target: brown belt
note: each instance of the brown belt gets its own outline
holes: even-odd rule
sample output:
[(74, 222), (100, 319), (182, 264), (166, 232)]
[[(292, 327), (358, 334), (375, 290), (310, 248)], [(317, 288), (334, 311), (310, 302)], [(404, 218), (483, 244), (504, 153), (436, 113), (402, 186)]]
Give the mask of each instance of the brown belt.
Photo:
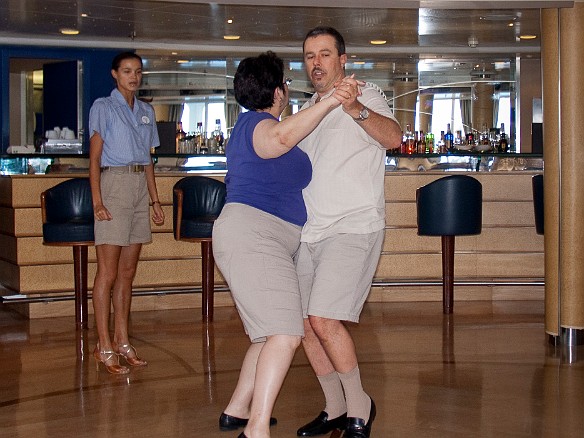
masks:
[(101, 172), (108, 171), (116, 171), (122, 173), (141, 173), (145, 171), (145, 166), (140, 164), (128, 164), (130, 165), (122, 166), (107, 166), (101, 167)]

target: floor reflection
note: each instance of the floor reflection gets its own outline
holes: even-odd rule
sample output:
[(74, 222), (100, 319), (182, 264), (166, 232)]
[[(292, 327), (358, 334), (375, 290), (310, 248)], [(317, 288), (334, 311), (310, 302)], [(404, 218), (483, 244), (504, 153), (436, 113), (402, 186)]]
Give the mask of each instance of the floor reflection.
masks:
[[(543, 322), (543, 303), (538, 301), (510, 302), (457, 302), (456, 314), (443, 315), (440, 302), (422, 303), (367, 303), (360, 324), (349, 325), (357, 344), (363, 383), (378, 405), (378, 416), (373, 428), (373, 437), (513, 436), (518, 437), (546, 436), (579, 437), (584, 427), (581, 408), (584, 403), (584, 361), (566, 361), (565, 353), (547, 343)], [(0, 307), (0, 421), (3, 437), (56, 436), (97, 437), (116, 436), (235, 437), (239, 432), (231, 434), (218, 432), (217, 419), (232, 393), (249, 342), (234, 308), (217, 308), (214, 323), (204, 324), (197, 309), (133, 313), (131, 341), (150, 364), (146, 367), (132, 370), (128, 376), (116, 376), (97, 371), (91, 354), (96, 338), (91, 317), (90, 329), (79, 334), (71, 323), (72, 317), (29, 321)], [(272, 429), (272, 438), (292, 438), (298, 427), (314, 417), (322, 408), (324, 402), (316, 379), (303, 352), (298, 350), (274, 411), (279, 423)], [(578, 347), (570, 356), (582, 358), (582, 348)]]

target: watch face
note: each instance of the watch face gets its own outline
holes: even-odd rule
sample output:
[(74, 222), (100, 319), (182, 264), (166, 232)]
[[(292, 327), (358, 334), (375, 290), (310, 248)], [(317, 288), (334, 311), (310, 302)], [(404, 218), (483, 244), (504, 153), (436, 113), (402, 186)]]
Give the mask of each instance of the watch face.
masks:
[(364, 120), (368, 118), (369, 116), (369, 112), (367, 108), (363, 108), (361, 111), (359, 116), (361, 120)]

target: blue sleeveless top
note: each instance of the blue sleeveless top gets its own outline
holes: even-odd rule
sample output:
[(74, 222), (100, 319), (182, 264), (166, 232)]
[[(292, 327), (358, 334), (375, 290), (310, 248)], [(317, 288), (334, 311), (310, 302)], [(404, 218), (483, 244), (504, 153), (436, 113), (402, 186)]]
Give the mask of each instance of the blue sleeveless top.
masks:
[(260, 121), (270, 118), (277, 120), (270, 113), (249, 111), (240, 114), (232, 132), (226, 148), (227, 173), (225, 179), (227, 190), (226, 202), (246, 204), (266, 212), (298, 226), (303, 226), (307, 218), (306, 208), (302, 196), (302, 189), (308, 185), (312, 176), (312, 168), (308, 156), (296, 146), (286, 153), (277, 158), (267, 159), (260, 158), (253, 149), (253, 131)]

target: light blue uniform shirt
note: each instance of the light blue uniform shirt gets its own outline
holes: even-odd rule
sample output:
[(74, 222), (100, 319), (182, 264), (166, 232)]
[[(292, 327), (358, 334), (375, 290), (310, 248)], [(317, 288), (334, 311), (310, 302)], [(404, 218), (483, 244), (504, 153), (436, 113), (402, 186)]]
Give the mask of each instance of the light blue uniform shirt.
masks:
[(130, 164), (140, 164), (147, 165), (151, 164), (150, 148), (160, 146), (154, 111), (151, 105), (134, 98), (133, 111), (117, 88), (112, 91), (111, 96), (96, 99), (90, 110), (89, 119), (90, 137), (95, 132), (99, 133), (104, 142), (101, 158), (101, 166), (124, 166)]

